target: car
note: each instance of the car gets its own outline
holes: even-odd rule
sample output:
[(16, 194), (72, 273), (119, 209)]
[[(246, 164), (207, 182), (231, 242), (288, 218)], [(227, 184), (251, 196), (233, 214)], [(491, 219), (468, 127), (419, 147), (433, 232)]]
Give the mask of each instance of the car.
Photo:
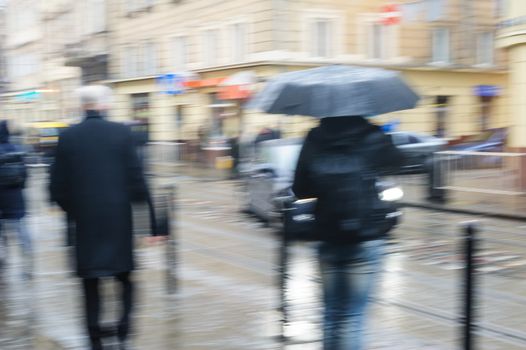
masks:
[(445, 149), (447, 145), (447, 140), (422, 133), (403, 131), (398, 131), (389, 133), (395, 146), (405, 155), (405, 162), (400, 172), (404, 174), (408, 174), (423, 173), (427, 171), (427, 164), (434, 153)]
[[(243, 164), (241, 173), (245, 186), (245, 211), (254, 215), (266, 223), (280, 222), (282, 218), (280, 211), (283, 207), (285, 202), (293, 202), (295, 198), (291, 189), (298, 157), (303, 144), (303, 138), (290, 138), (265, 141), (258, 144), (253, 155), (253, 159), (247, 164)], [(380, 180), (377, 185), (381, 194), (388, 201), (397, 201), (402, 190), (395, 184)], [(313, 207), (304, 201), (296, 203), (309, 210)], [(305, 217), (313, 215), (306, 212)]]
[(450, 147), (450, 150), (460, 151), (481, 152), (502, 152), (504, 149), (507, 137), (507, 128), (496, 128), (494, 129), (489, 129), (477, 134), (468, 136), (461, 138)]
[(241, 167), (241, 175), (245, 179), (246, 191), (246, 210), (267, 222), (271, 221), (275, 216), (275, 204), (274, 199), (280, 195), (290, 195), (290, 189), (292, 182), (297, 161), (303, 142), (303, 138), (291, 138), (287, 139), (278, 139), (260, 142), (255, 148), (249, 161)]
[[(473, 169), (494, 168), (502, 166), (503, 157), (495, 153), (503, 152), (505, 148), (507, 136), (507, 128), (496, 128), (494, 129), (489, 129), (477, 134), (463, 137), (452, 144), (449, 150), (457, 154), (450, 154), (445, 158), (454, 169)], [(490, 154), (485, 154), (482, 152), (490, 152)]]
[(43, 163), (49, 162), (54, 155), (60, 134), (69, 127), (69, 124), (57, 121), (43, 121), (39, 122), (34, 122), (27, 125), (25, 139), (26, 139), (26, 143), (32, 150), (33, 155), (39, 157)]

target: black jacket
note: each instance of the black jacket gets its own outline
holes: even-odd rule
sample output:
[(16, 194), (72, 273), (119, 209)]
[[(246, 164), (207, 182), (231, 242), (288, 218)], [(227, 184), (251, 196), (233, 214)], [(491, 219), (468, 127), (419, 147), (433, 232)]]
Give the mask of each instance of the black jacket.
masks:
[[(87, 278), (109, 276), (132, 270), (134, 266), (133, 255), (132, 202), (139, 201), (151, 203), (150, 196), (135, 149), (133, 136), (129, 128), (123, 125), (104, 120), (98, 113), (89, 111), (85, 120), (81, 123), (68, 129), (60, 136), (55, 159), (51, 172), (50, 191), (52, 200), (57, 202), (75, 224), (74, 239), (76, 250), (77, 273), (80, 277)], [(155, 234), (155, 219), (151, 208), (152, 234)]]
[[(26, 208), (23, 193), (23, 186), (15, 188), (11, 187), (7, 188), (0, 188), (0, 219), (19, 219), (25, 216), (26, 212)], [(0, 121), (0, 153), (17, 152), (21, 151), (20, 148), (10, 143), (10, 135), (6, 121)]]
[[(334, 117), (321, 119), (320, 126), (313, 128), (309, 133), (306, 138), (298, 160), (293, 187), (293, 191), (298, 198), (320, 198), (322, 194), (313, 184), (312, 177), (309, 170), (309, 164), (315, 157), (319, 156), (322, 150), (335, 147), (344, 148), (360, 147), (368, 163), (367, 168), (380, 175), (394, 174), (403, 163), (403, 155), (393, 144), (390, 137), (384, 134), (379, 127), (372, 124), (362, 117)], [(338, 203), (330, 203), (324, 205), (338, 205)]]

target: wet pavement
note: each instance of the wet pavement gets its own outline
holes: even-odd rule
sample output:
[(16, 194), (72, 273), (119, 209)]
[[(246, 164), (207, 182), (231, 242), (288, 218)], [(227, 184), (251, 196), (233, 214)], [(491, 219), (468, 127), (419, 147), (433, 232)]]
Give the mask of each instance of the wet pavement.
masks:
[[(135, 275), (138, 285), (135, 344), (138, 349), (225, 349), (320, 349), (320, 320), (319, 283), (313, 246), (306, 244), (296, 244), (291, 248), (290, 275), (287, 291), (289, 323), (285, 330), (288, 343), (280, 342), (279, 290), (277, 282), (279, 241), (273, 231), (256, 220), (241, 213), (240, 188), (232, 181), (203, 182), (193, 177), (178, 177), (177, 181), (177, 257), (178, 291), (173, 296), (166, 292), (166, 247), (150, 247), (138, 243), (137, 256), (140, 267)], [(460, 348), (460, 329), (462, 277), (462, 241), (459, 223), (471, 217), (406, 208), (404, 222), (392, 235), (382, 274), (372, 303), (368, 329), (369, 349), (440, 350)], [(0, 349), (85, 349), (85, 340), (83, 333), (78, 280), (71, 277), (68, 261), (70, 251), (64, 246), (62, 213), (44, 202), (45, 175), (32, 176), (32, 188), (27, 192), (31, 202), (29, 222), (35, 240), (36, 252), (34, 280), (23, 280), (19, 255), (11, 239), (9, 264), (0, 272)], [(513, 350), (526, 348), (526, 257), (524, 223), (501, 220), (484, 220), (481, 233), (481, 272), (478, 278), (478, 350)], [(104, 320), (113, 320), (117, 308), (112, 282), (108, 280), (103, 287), (108, 300), (105, 306)]]

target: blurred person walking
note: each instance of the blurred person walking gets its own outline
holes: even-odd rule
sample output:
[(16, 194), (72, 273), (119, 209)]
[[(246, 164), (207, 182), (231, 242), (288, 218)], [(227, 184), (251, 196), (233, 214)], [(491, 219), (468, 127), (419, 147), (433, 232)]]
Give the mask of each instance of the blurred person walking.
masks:
[(299, 156), (292, 190), (299, 199), (315, 198), (314, 220), (309, 220), (308, 228), (303, 227), (305, 239), (320, 241), (319, 258), (323, 289), (324, 311), (324, 327), (323, 346), (325, 350), (360, 350), (364, 348), (363, 332), (367, 302), (382, 261), (385, 236), (396, 225), (398, 213), (387, 197), (382, 191), (381, 176), (393, 172), (404, 163), (402, 154), (380, 128), (370, 123), (365, 117), (414, 108), (420, 97), (405, 83), (398, 72), (381, 69), (339, 65), (283, 73), (269, 80), (263, 90), (249, 103), (248, 107), (274, 114), (313, 116), (321, 119), (320, 125), (309, 132)]
[[(134, 290), (131, 274), (134, 269), (132, 215), (132, 202), (148, 202), (150, 209), (151, 236), (157, 236), (155, 218), (149, 192), (135, 147), (132, 132), (128, 127), (104, 119), (109, 106), (111, 91), (108, 87), (94, 85), (82, 87), (78, 91), (85, 114), (85, 119), (79, 124), (71, 127), (60, 136), (55, 159), (51, 172), (50, 191), (51, 197), (67, 214), (68, 220), (75, 224), (73, 231), (76, 256), (76, 273), (82, 280), (84, 295), (86, 324), (92, 350), (103, 349), (102, 338), (112, 335), (116, 332), (122, 349), (126, 348), (131, 328), (131, 316)], [(105, 277), (114, 277), (121, 287), (122, 315), (116, 327), (101, 327), (99, 320), (101, 309), (100, 280)]]
[(24, 219), (26, 212), (25, 198), (23, 192), (27, 177), (27, 170), (24, 161), (24, 154), (22, 149), (10, 142), (10, 134), (7, 121), (0, 121), (0, 225), (0, 265), (4, 265), (5, 255), (7, 254), (5, 245), (6, 241), (6, 229), (12, 226), (16, 232), (22, 249), (23, 259), (23, 276), (30, 278), (32, 273), (32, 240)]
[(378, 176), (393, 171), (403, 164), (403, 156), (387, 136), (379, 128), (361, 117), (335, 117), (322, 119), (320, 125), (310, 131), (306, 139), (298, 161), (293, 188), (294, 192), (298, 198), (318, 198), (315, 213), (317, 234), (322, 242), (319, 247), (318, 255), (323, 287), (324, 313), (324, 330), (323, 345), (325, 350), (360, 350), (364, 348), (363, 334), (367, 302), (380, 269), (385, 245), (384, 238), (391, 226), (384, 221), (382, 208), (374, 208), (379, 205), (376, 184)]

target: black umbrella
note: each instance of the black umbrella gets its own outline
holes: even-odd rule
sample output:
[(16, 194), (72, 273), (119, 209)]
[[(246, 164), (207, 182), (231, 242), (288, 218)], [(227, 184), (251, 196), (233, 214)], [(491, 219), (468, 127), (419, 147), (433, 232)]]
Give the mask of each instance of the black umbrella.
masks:
[(262, 91), (255, 96), (248, 104), (247, 108), (258, 109), (270, 114), (303, 115), (321, 118), (339, 116), (370, 116), (383, 114), (396, 111), (414, 108), (420, 97), (405, 83), (398, 72), (376, 68), (336, 65), (292, 72), (281, 74), (270, 80)]

